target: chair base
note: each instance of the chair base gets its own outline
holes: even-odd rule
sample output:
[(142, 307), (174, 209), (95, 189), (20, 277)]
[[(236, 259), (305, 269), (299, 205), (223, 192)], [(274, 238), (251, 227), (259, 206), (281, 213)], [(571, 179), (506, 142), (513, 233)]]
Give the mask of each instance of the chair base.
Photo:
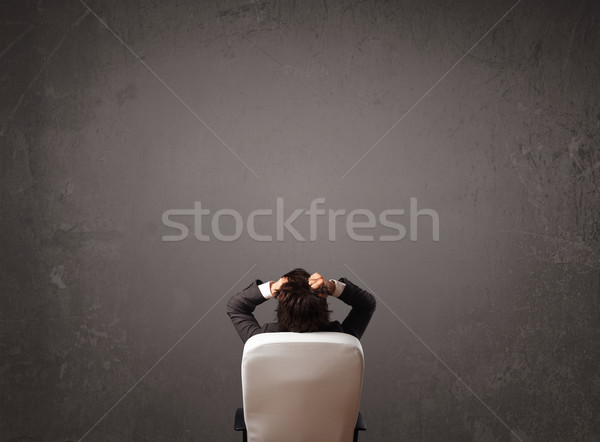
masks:
[[(243, 438), (243, 442), (247, 442), (247, 434), (244, 416), (243, 408), (238, 408), (235, 413), (234, 424), (234, 431), (242, 431)], [(359, 411), (356, 423), (354, 430), (354, 435), (353, 442), (358, 442), (358, 435), (359, 431), (365, 431), (367, 428), (366, 423), (362, 415)]]

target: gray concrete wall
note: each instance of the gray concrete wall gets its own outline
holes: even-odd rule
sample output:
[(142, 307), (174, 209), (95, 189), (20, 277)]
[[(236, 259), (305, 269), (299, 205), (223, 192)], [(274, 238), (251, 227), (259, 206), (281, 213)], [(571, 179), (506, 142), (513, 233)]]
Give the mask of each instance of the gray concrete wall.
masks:
[[(379, 307), (362, 341), (367, 359), (362, 406), (369, 428), (362, 441), (600, 441), (600, 210), (600, 8), (598, 2), (522, 0), (498, 23), (514, 4), (510, 1), (403, 1), (399, 2), (269, 1), (85, 1), (39, 1), (1, 2), (0, 210), (1, 252), (0, 259), (0, 440), (18, 441), (130, 441), (238, 441), (232, 429), (233, 410), (241, 404), (239, 365), (243, 346), (224, 312), (226, 298), (256, 278), (274, 279), (297, 265), (333, 278), (344, 276), (377, 294)], [(277, 197), (283, 197), (285, 217), (322, 197), (325, 209), (407, 210), (399, 221), (409, 228), (410, 197), (439, 214), (440, 241), (433, 241), (430, 217), (418, 217), (418, 238), (383, 242), (377, 237), (395, 232), (381, 225), (356, 232), (374, 234), (375, 241), (355, 241), (347, 234), (343, 218), (338, 219), (336, 241), (329, 241), (327, 217), (318, 217), (315, 241), (310, 241), (308, 217), (302, 216), (293, 224), (307, 240), (298, 241), (285, 231), (283, 241), (257, 242), (244, 230), (237, 241), (219, 241), (210, 230), (210, 217), (219, 209), (235, 209), (245, 219), (254, 209), (276, 209)], [(211, 211), (202, 228), (212, 239), (164, 242), (161, 237), (178, 232), (162, 223), (163, 211), (193, 208), (195, 200)], [(258, 218), (257, 231), (276, 236), (276, 215)], [(224, 216), (219, 224), (223, 234), (234, 234), (233, 218)], [(274, 304), (268, 302), (258, 314), (261, 321), (273, 319)], [(336, 319), (347, 311), (332, 299)], [(178, 218), (193, 229), (191, 217)]]

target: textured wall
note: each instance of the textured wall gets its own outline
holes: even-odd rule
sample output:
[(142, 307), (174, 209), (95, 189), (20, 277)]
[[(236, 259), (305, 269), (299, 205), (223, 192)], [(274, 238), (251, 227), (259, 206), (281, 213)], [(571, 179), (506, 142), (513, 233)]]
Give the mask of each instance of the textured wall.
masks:
[[(332, 278), (344, 276), (374, 292), (381, 301), (363, 341), (367, 363), (362, 406), (369, 428), (362, 441), (600, 441), (600, 3), (523, 0), (512, 9), (513, 1), (215, 1), (86, 1), (2, 1), (0, 53), (0, 232), (0, 439), (14, 441), (143, 441), (238, 441), (232, 427), (233, 410), (241, 404), (239, 367), (242, 345), (224, 312), (224, 299), (256, 278), (271, 279), (298, 265)], [(408, 209), (411, 196), (440, 215), (440, 239), (433, 242), (429, 218), (420, 217), (418, 241), (352, 241), (340, 220), (336, 241), (328, 241), (328, 225), (320, 217), (316, 241), (298, 242), (287, 232), (283, 241), (256, 242), (244, 232), (237, 241), (161, 241), (162, 236), (174, 233), (160, 220), (164, 210), (193, 208), (196, 200), (209, 210), (234, 209), (246, 217), (253, 209), (275, 209), (277, 196), (284, 199), (286, 216), (321, 196), (325, 209)], [(275, 235), (275, 216), (262, 218), (256, 229)], [(302, 217), (293, 225), (308, 238), (308, 221)], [(262, 321), (272, 319), (272, 303), (258, 313)], [(232, 219), (222, 218), (222, 233), (233, 233)], [(338, 318), (346, 311), (333, 299), (330, 304)], [(379, 225), (375, 236), (391, 232)]]

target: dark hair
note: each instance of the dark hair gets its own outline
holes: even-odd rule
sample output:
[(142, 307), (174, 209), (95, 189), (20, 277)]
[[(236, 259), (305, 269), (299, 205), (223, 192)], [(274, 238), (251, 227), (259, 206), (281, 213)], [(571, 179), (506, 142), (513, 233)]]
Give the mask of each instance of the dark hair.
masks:
[(275, 297), (279, 302), (276, 310), (277, 314), (279, 330), (291, 332), (311, 332), (325, 330), (329, 324), (329, 311), (326, 297), (320, 295), (330, 295), (328, 288), (324, 286), (316, 290), (311, 289), (308, 280), (310, 274), (305, 270), (301, 268), (297, 268), (282, 276), (288, 279), (275, 293)]

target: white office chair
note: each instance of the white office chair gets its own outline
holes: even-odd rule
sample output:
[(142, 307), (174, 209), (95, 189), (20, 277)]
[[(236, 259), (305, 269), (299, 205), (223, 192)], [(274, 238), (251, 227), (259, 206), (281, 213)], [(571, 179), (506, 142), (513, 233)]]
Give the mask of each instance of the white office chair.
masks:
[(345, 442), (356, 441), (360, 430), (365, 430), (366, 426), (359, 411), (364, 365), (363, 351), (359, 340), (349, 334), (330, 332), (315, 332), (311, 333), (267, 333), (255, 335), (245, 343), (242, 360), (242, 375), (243, 409), (237, 409), (234, 428), (243, 432), (243, 442)]

